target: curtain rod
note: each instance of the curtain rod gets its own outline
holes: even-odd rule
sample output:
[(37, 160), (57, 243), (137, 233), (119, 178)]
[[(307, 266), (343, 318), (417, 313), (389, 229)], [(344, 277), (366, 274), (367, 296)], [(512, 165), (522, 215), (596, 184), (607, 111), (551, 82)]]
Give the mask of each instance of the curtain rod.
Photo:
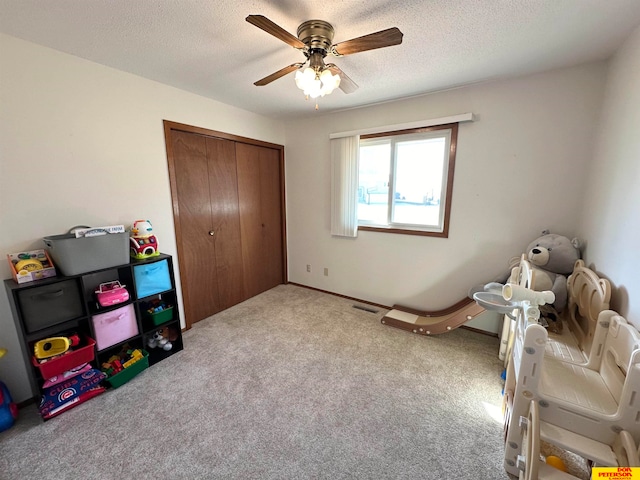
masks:
[(358, 135), (363, 135), (416, 128), (447, 124), (452, 123), (473, 122), (475, 118), (473, 113), (465, 113), (451, 116), (413, 122), (400, 124), (383, 126), (343, 132), (333, 133), (328, 136), (332, 139), (347, 137)]

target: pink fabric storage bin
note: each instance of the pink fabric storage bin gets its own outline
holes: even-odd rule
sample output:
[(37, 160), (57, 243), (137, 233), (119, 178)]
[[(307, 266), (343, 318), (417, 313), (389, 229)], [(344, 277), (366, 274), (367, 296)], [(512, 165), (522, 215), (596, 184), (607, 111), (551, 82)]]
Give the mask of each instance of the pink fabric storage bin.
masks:
[(138, 334), (138, 327), (133, 305), (129, 304), (121, 308), (104, 313), (95, 315), (92, 318), (95, 333), (95, 337), (98, 350), (102, 350), (132, 337)]

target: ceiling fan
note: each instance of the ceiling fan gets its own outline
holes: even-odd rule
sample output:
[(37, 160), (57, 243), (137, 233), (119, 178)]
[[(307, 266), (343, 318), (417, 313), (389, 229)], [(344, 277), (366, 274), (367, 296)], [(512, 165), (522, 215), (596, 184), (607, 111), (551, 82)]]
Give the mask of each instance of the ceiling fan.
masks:
[[(255, 86), (264, 86), (296, 70), (296, 83), (300, 89), (304, 90), (305, 95), (315, 98), (328, 94), (338, 87), (345, 93), (349, 94), (357, 89), (358, 85), (333, 63), (325, 64), (324, 59), (329, 54), (339, 57), (365, 51), (401, 44), (404, 35), (398, 28), (394, 27), (335, 44), (333, 44), (334, 30), (333, 26), (324, 20), (311, 20), (303, 22), (298, 28), (296, 37), (262, 15), (248, 15), (246, 21), (261, 29), (302, 52), (306, 58), (305, 62), (295, 63), (281, 69), (255, 82)], [(308, 62), (308, 67), (302, 69)]]

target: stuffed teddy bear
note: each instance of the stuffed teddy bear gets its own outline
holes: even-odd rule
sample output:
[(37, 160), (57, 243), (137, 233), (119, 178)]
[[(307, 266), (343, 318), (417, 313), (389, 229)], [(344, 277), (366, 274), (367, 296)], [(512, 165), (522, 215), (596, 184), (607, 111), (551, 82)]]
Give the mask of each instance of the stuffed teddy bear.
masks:
[[(540, 305), (541, 323), (551, 331), (558, 333), (562, 332), (562, 323), (558, 317), (566, 308), (568, 296), (567, 283), (567, 276), (572, 273), (575, 262), (580, 258), (580, 243), (577, 238), (572, 239), (556, 234), (552, 234), (545, 230), (542, 235), (531, 242), (528, 246), (525, 253), (534, 270), (534, 290), (539, 291), (552, 291), (556, 297), (553, 305)], [(473, 298), (474, 293), (480, 291), (490, 291), (501, 292), (502, 284), (508, 280), (512, 268), (518, 265), (521, 257), (512, 257), (509, 266), (509, 271), (489, 284), (473, 287), (469, 292), (469, 297)]]
[(551, 290), (555, 294), (554, 309), (559, 315), (566, 308), (568, 295), (567, 286), (567, 276), (571, 274), (575, 263), (580, 257), (580, 243), (577, 238), (571, 239), (564, 236), (543, 231), (541, 236), (531, 242), (526, 249), (527, 258), (534, 269), (534, 290), (539, 291)]

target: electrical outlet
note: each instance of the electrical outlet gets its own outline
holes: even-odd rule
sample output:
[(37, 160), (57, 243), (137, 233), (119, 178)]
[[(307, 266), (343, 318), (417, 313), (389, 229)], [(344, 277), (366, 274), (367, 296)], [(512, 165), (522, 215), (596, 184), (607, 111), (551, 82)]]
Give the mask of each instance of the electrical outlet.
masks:
[(312, 265), (308, 264), (306, 266), (306, 271), (309, 273), (311, 273), (311, 266)]
[(326, 266), (324, 269), (324, 276), (328, 276), (329, 274), (329, 270)]

